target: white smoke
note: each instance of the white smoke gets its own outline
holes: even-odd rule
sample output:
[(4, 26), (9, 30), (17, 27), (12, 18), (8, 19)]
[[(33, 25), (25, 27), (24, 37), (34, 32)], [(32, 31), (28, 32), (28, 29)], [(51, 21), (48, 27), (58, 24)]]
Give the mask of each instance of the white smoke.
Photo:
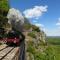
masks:
[(21, 29), (23, 24), (24, 24), (24, 17), (23, 17), (21, 12), (19, 10), (12, 8), (10, 9), (9, 10), (9, 11), (7, 15), (8, 21), (8, 23), (12, 25), (12, 27), (13, 27), (19, 30)]

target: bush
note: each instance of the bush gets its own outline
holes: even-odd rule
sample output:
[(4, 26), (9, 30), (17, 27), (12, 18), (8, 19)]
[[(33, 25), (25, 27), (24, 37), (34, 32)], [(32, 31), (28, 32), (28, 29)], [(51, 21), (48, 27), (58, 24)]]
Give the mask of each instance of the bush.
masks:
[(45, 54), (46, 60), (54, 60), (54, 58), (55, 54), (53, 53), (55, 53), (53, 47), (50, 46), (49, 45), (45, 51), (46, 56)]
[(33, 32), (34, 31), (40, 32), (40, 31), (39, 27), (38, 27), (34, 25), (32, 25)]
[(29, 30), (31, 28), (31, 24), (24, 24), (24, 28), (27, 30)]
[(34, 54), (35, 52), (35, 47), (32, 45), (34, 45), (32, 41), (30, 41), (26, 44), (28, 44), (27, 48), (27, 52)]
[(34, 33), (35, 32), (31, 32), (27, 34), (29, 35), (27, 36), (33, 37), (31, 38), (35, 38), (36, 37)]

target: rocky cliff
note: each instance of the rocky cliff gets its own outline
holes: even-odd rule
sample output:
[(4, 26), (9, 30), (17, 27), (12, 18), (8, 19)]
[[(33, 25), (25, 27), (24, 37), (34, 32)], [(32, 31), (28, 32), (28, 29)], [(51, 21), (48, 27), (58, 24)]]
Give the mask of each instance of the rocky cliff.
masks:
[[(32, 27), (31, 30), (27, 30), (27, 31), (26, 30), (24, 34), (25, 34), (25, 50), (26, 50), (26, 56), (25, 57), (26, 57), (26, 60), (38, 60), (40, 58), (40, 52), (41, 54), (44, 54), (44, 52), (43, 52), (46, 48), (45, 48), (46, 46), (45, 45), (46, 45), (45, 38), (46, 38), (46, 34), (43, 31), (40, 30), (38, 33), (37, 29), (34, 30)], [(36, 27), (37, 28), (37, 27)]]
[[(43, 31), (39, 30), (41, 31), (37, 31), (37, 29), (33, 29), (33, 27), (29, 32), (29, 30), (24, 32), (26, 38), (25, 39), (25, 48), (26, 54), (25, 52), (26, 55), (25, 56), (26, 60), (50, 60), (48, 59), (53, 60), (54, 60), (54, 55), (52, 51), (54, 50), (50, 47), (52, 46), (47, 45), (46, 40), (46, 35)], [(51, 54), (52, 54), (52, 55), (51, 56)]]

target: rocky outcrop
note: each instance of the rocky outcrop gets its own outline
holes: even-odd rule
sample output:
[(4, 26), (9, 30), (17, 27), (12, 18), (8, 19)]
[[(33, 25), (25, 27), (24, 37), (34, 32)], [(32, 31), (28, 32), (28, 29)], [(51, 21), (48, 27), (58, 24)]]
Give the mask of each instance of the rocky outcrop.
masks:
[[(36, 53), (41, 52), (43, 54), (45, 53), (43, 51), (46, 49), (45, 46), (44, 46), (46, 42), (45, 41), (46, 36), (44, 32), (42, 31), (38, 32), (34, 31), (34, 33), (35, 37), (36, 38), (34, 38), (30, 36), (27, 35), (30, 33), (30, 32), (26, 32), (24, 33), (26, 38), (25, 41), (25, 46), (26, 56), (25, 54), (26, 60), (36, 60), (35, 57), (34, 53), (35, 54), (38, 54)], [(33, 32), (32, 30), (31, 33), (32, 32)], [(43, 46), (43, 47), (42, 48), (42, 46)]]

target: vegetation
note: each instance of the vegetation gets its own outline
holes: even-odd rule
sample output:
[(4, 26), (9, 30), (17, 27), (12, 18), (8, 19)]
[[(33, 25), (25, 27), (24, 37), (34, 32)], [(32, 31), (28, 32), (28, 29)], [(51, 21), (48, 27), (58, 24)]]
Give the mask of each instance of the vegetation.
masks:
[(54, 50), (53, 52), (55, 55), (55, 60), (60, 60), (60, 37), (48, 37), (47, 39), (47, 43), (51, 45)]
[(28, 24), (24, 24), (24, 28), (25, 30), (29, 30), (31, 28), (31, 24), (27, 23)]
[(9, 5), (8, 0), (0, 0), (0, 11), (5, 12), (9, 10)]
[[(3, 28), (4, 30), (5, 31), (6, 27), (10, 26), (8, 23), (8, 19), (6, 17), (9, 9), (9, 5), (8, 0), (0, 0), (0, 29)], [(0, 35), (2, 38), (6, 36), (5, 32), (4, 31), (4, 35), (3, 33), (2, 35), (0, 31)]]
[(8, 12), (9, 8), (8, 0), (0, 0), (0, 27), (3, 27), (3, 25), (6, 25), (7, 21), (8, 21), (6, 17)]
[(4, 24), (5, 26), (8, 20), (7, 19), (7, 18), (0, 15), (0, 27), (3, 27)]
[(38, 27), (34, 25), (32, 25), (32, 30), (37, 32), (41, 32), (40, 31), (39, 27)]
[(33, 38), (35, 38), (36, 37), (34, 32), (29, 32), (28, 35), (29, 36)]
[[(34, 42), (33, 38), (32, 41), (28, 41), (27, 44), (27, 51), (29, 54), (30, 59), (33, 60), (33, 59), (36, 60), (60, 60), (60, 37), (48, 37), (46, 38), (47, 40), (46, 39), (47, 45), (43, 45), (45, 44), (41, 45), (42, 42), (39, 42), (39, 46), (38, 44), (35, 48), (36, 43), (34, 44), (33, 40)], [(32, 34), (32, 33), (31, 32), (31, 34)], [(37, 47), (37, 48), (36, 49), (36, 47)], [(32, 59), (32, 57), (33, 57), (33, 58)]]
[[(55, 57), (54, 53), (54, 49), (50, 46), (49, 46), (45, 49), (44, 45), (39, 47), (44, 48), (43, 49), (43, 52), (42, 52), (39, 50), (38, 50), (34, 47), (34, 43), (31, 41), (29, 41), (28, 44), (27, 52), (28, 52), (33, 55), (34, 59), (35, 60), (55, 60), (55, 58), (53, 57)], [(38, 47), (40, 46), (36, 46)], [(31, 57), (30, 56), (30, 58), (31, 58)], [(33, 60), (33, 59), (32, 58), (32, 60)], [(39, 49), (39, 48), (38, 48), (38, 49)]]
[(28, 30), (32, 29), (32, 31), (40, 32), (40, 31), (39, 27), (36, 26), (31, 24), (28, 19), (24, 17), (24, 23), (25, 21), (24, 25), (24, 29)]

